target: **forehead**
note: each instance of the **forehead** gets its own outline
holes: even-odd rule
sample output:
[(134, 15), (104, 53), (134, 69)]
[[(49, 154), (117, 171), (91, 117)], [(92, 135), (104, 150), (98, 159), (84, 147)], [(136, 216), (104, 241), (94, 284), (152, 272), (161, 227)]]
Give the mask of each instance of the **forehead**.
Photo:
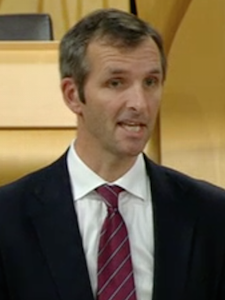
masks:
[(95, 70), (99, 72), (103, 71), (108, 72), (118, 69), (125, 70), (131, 68), (134, 70), (142, 68), (148, 71), (153, 68), (154, 69), (158, 68), (161, 73), (161, 58), (159, 50), (156, 44), (152, 38), (148, 38), (139, 44), (134, 47), (126, 47), (110, 45), (103, 41), (94, 41), (90, 43), (87, 49), (87, 58), (90, 69), (90, 71), (95, 71)]

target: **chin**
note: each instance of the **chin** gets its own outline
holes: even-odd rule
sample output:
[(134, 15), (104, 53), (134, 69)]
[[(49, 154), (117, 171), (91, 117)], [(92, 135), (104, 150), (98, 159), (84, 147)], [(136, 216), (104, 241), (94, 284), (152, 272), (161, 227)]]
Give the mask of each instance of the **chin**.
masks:
[(123, 151), (123, 157), (128, 157), (126, 158), (131, 157), (135, 157), (139, 155), (139, 154), (143, 152), (144, 148), (135, 148), (131, 149), (131, 148), (129, 149), (125, 149), (127, 150)]
[(131, 158), (133, 158), (137, 156), (144, 151), (145, 143), (143, 142), (133, 141), (131, 142), (126, 142), (118, 144), (116, 148), (114, 148), (114, 154), (122, 159)]

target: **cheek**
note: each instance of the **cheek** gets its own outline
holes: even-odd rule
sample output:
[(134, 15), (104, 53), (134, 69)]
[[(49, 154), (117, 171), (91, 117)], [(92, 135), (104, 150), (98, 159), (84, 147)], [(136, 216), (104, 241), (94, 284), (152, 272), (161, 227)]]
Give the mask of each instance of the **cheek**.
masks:
[(160, 105), (160, 99), (157, 97), (150, 97), (152, 98), (148, 101), (147, 110), (148, 108), (148, 113), (151, 115), (153, 115), (157, 113), (159, 109)]
[(107, 91), (104, 89), (93, 89), (88, 88), (85, 94), (86, 96), (86, 106), (84, 114), (88, 117), (94, 119), (94, 117), (99, 124), (99, 121), (104, 122), (102, 126), (109, 123), (113, 121), (116, 121), (118, 117), (123, 109), (124, 97), (124, 95), (119, 95), (114, 92), (114, 93)]
[(92, 127), (100, 126), (104, 126), (104, 125), (107, 121), (108, 117), (107, 112), (103, 106), (98, 103), (93, 101), (91, 105), (89, 103), (85, 104), (87, 105), (84, 111), (83, 110), (83, 115), (85, 123), (89, 125), (88, 126)]
[(162, 93), (161, 89), (160, 91), (159, 89), (153, 96), (152, 101), (153, 99), (152, 104), (152, 109), (156, 112), (158, 111), (161, 103)]

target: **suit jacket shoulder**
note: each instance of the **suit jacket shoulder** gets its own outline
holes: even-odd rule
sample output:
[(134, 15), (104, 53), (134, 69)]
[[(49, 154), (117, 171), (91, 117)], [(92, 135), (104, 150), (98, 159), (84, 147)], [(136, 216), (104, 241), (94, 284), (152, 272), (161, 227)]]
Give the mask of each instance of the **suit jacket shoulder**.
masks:
[[(63, 300), (82, 299), (93, 300), (92, 292), (83, 248), (77, 218), (74, 207), (66, 161), (66, 153), (61, 158), (49, 166), (26, 176), (1, 188), (0, 189), (0, 298), (4, 300), (12, 299), (37, 300), (42, 299)], [(10, 297), (6, 297), (5, 294), (10, 294)]]
[[(187, 196), (197, 198), (194, 200), (198, 199), (197, 202), (204, 202), (204, 206), (209, 200), (212, 206), (214, 202), (218, 206), (220, 201), (222, 206), (225, 206), (225, 189), (204, 180), (194, 178), (188, 175), (168, 167), (159, 165), (153, 162), (145, 156), (146, 167), (152, 183), (154, 189), (156, 185), (160, 185), (162, 189), (167, 191), (167, 188), (171, 192), (175, 194), (179, 193), (183, 193)], [(196, 205), (196, 201), (194, 201), (195, 206)]]
[(186, 175), (166, 167), (155, 164), (145, 157), (147, 172), (150, 177), (152, 196), (154, 228), (155, 248), (154, 292), (153, 299), (168, 299), (197, 300), (216, 299), (220, 300), (225, 299), (225, 239), (224, 235), (225, 229), (225, 190), (203, 181), (192, 178)]

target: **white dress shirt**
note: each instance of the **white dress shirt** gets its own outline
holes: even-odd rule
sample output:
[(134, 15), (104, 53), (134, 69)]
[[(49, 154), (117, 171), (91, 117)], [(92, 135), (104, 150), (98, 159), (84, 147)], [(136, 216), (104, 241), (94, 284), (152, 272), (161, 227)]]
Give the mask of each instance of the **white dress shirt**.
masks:
[[(144, 160), (142, 154), (140, 154), (132, 168), (123, 176), (111, 184), (115, 184), (120, 186), (126, 190), (119, 195), (119, 210), (126, 224), (128, 232), (130, 244), (136, 290), (138, 300), (152, 300), (154, 259), (154, 248), (153, 225), (152, 207), (150, 185), (150, 180), (146, 172)], [(105, 204), (95, 190), (100, 185), (107, 183), (82, 162), (75, 151), (73, 142), (70, 147), (67, 158), (68, 167), (75, 208), (78, 217), (78, 221), (87, 263), (93, 294), (96, 295), (97, 287), (97, 258), (99, 239), (101, 228), (107, 213), (107, 209)]]

